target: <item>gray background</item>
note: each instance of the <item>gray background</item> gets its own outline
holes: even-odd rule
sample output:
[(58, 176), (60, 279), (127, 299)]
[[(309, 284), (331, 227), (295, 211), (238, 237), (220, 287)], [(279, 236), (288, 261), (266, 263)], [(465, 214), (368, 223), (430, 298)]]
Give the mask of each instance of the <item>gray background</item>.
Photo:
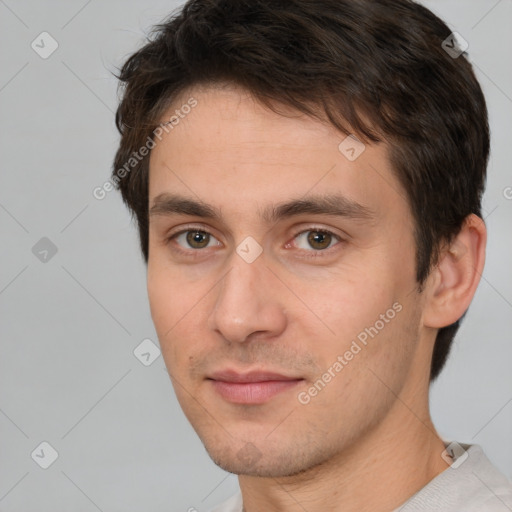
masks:
[[(139, 251), (135, 228), (117, 192), (110, 192), (102, 202), (94, 198), (91, 191), (107, 179), (118, 139), (113, 116), (117, 103), (116, 81), (110, 73), (142, 43), (145, 33), (181, 2), (157, 0), (0, 1), (1, 78), (0, 83), (2, 185), (0, 189), (0, 217), (2, 238), (0, 292), (1, 330), (0, 385), (0, 510), (5, 512), (114, 511), (205, 511), (237, 490), (237, 479), (213, 465), (178, 406), (161, 356), (145, 367), (132, 353), (144, 338), (157, 339), (151, 322), (145, 288), (145, 269)], [(492, 131), (492, 154), (484, 208), (489, 234), (487, 266), (473, 304), (457, 338), (449, 364), (432, 390), (432, 413), (442, 437), (482, 445), (492, 460), (510, 479), (512, 475), (512, 340), (512, 285), (511, 272), (512, 176), (510, 172), (512, 121), (512, 72), (510, 68), (512, 0), (434, 1), (424, 2), (468, 40), (470, 56), (487, 97)], [(51, 444), (60, 456), (45, 471), (30, 456), (43, 440)], [(60, 46), (44, 60), (30, 46), (42, 31), (48, 31)], [(57, 247), (56, 255), (42, 253), (45, 244), (33, 247), (45, 236)]]

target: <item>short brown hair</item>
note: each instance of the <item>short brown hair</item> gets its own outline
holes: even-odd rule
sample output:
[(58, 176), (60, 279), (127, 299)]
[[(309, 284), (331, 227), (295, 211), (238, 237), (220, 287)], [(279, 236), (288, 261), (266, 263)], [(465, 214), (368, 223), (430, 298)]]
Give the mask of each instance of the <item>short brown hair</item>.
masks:
[[(304, 113), (327, 121), (346, 134), (352, 133), (365, 142), (385, 141), (389, 146), (392, 167), (405, 192), (415, 223), (417, 281), (420, 289), (439, 257), (441, 243), (453, 241), (468, 214), (481, 215), (481, 198), (484, 190), (489, 149), (489, 132), (486, 106), (482, 90), (465, 55), (455, 56), (446, 52), (442, 44), (452, 33), (447, 25), (426, 8), (410, 0), (190, 0), (175, 14), (155, 28), (147, 43), (127, 60), (119, 73), (123, 95), (116, 114), (116, 123), (122, 137), (115, 158), (112, 179), (138, 223), (142, 254), (148, 262), (148, 157), (137, 160), (121, 180), (119, 171), (152, 135), (161, 118), (174, 99), (192, 86), (224, 82), (241, 86), (269, 108), (285, 105)], [(444, 365), (460, 320), (438, 331), (431, 368), (431, 380), (435, 379)]]

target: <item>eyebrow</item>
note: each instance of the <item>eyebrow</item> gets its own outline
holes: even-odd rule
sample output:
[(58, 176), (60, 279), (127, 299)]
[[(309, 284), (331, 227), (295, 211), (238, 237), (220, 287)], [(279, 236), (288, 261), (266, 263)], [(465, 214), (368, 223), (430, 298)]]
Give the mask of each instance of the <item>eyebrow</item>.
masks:
[[(344, 217), (355, 220), (371, 221), (376, 219), (376, 212), (370, 208), (341, 195), (334, 195), (329, 194), (323, 195), (309, 196), (305, 198), (296, 199), (274, 205), (270, 205), (264, 208), (260, 213), (263, 220), (268, 223), (273, 223), (279, 220), (305, 214), (328, 215)], [(193, 216), (216, 220), (222, 220), (221, 210), (202, 201), (168, 193), (162, 193), (155, 197), (149, 211), (149, 216), (164, 215), (171, 215), (175, 214)]]

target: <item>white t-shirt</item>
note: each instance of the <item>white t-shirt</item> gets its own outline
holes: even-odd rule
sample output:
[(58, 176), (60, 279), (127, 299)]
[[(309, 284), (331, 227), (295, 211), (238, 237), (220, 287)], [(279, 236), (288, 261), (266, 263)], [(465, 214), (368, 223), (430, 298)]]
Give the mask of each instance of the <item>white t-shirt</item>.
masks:
[[(453, 464), (440, 474), (393, 512), (512, 512), (512, 485), (492, 464), (478, 445), (461, 445), (465, 451)], [(242, 496), (240, 492), (211, 511), (212, 512), (242, 512)]]

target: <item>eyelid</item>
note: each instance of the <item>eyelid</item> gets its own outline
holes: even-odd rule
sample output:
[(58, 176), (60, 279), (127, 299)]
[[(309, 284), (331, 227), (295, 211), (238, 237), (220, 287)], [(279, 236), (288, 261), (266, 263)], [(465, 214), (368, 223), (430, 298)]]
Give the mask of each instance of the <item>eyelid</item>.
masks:
[(165, 237), (167, 241), (185, 232), (190, 231), (199, 231), (207, 233), (217, 239), (219, 238), (212, 232), (212, 230), (210, 227), (200, 223), (192, 223), (189, 225), (185, 224), (171, 229), (166, 232)]
[(291, 240), (284, 245), (288, 245), (300, 235), (311, 231), (315, 231), (331, 235), (335, 238), (340, 242), (346, 241), (349, 238), (348, 235), (343, 235), (336, 232), (332, 229), (315, 225), (311, 225), (313, 226), (303, 227), (294, 231)]
[(221, 246), (223, 245), (222, 241), (214, 234), (210, 228), (200, 223), (194, 223), (190, 225), (181, 225), (168, 231), (164, 238), (164, 245), (169, 246), (173, 245), (172, 250), (183, 255), (190, 255), (196, 257), (200, 257), (200, 254), (216, 248), (216, 247), (206, 247), (198, 249), (188, 248), (182, 246), (175, 241), (176, 238), (185, 233), (192, 231), (196, 231), (203, 232), (215, 239), (218, 243), (217, 247)]
[[(293, 248), (311, 257), (321, 257), (323, 253), (326, 255), (332, 251), (336, 250), (337, 246), (346, 241), (351, 237), (347, 234), (340, 234), (333, 229), (317, 225), (312, 225), (306, 226), (302, 225), (294, 230), (291, 239), (283, 245), (286, 249)], [(316, 231), (329, 234), (338, 241), (330, 247), (320, 250), (307, 250), (292, 246), (293, 241), (300, 235), (310, 231)], [(204, 232), (215, 238), (220, 245), (224, 245), (219, 236), (216, 236), (210, 226), (197, 222), (195, 223), (181, 225), (170, 230), (166, 233), (164, 243), (168, 244), (181, 234), (194, 230)], [(197, 253), (213, 248), (193, 249), (187, 249), (176, 243), (175, 250), (185, 253)]]

